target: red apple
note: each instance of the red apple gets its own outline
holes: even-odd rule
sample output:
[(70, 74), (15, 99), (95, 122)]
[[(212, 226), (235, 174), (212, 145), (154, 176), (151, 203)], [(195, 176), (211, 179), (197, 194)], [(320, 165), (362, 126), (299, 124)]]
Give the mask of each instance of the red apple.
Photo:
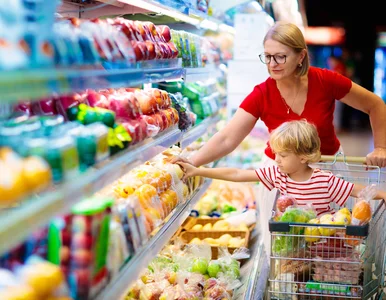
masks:
[(150, 41), (155, 42), (154, 36), (153, 36), (149, 27), (148, 24), (152, 22), (141, 22), (146, 35), (145, 36), (145, 41)]
[(147, 92), (154, 100), (155, 101), (157, 106), (157, 110), (162, 108), (163, 102), (163, 96), (161, 90), (156, 88), (151, 88), (153, 89), (149, 89)]
[(150, 40), (146, 40), (145, 42), (147, 49), (149, 56), (148, 54), (148, 59), (151, 60), (155, 59), (156, 57), (156, 53), (155, 46), (154, 42), (153, 42)]
[(130, 103), (132, 111), (130, 113), (129, 117), (132, 119), (139, 117), (141, 115), (141, 111), (139, 103), (135, 96), (136, 95), (132, 92), (128, 92), (124, 91), (126, 92), (122, 92), (122, 96)]
[(32, 107), (34, 103), (32, 103), (28, 101), (22, 101), (24, 102), (19, 102), (17, 106), (13, 109), (16, 111), (22, 112), (28, 115), (32, 115)]
[(93, 238), (91, 234), (86, 234), (79, 232), (73, 235), (72, 242), (71, 244), (72, 248), (81, 248), (91, 250), (93, 245)]
[(98, 93), (92, 90), (88, 90), (86, 93), (85, 97), (86, 97), (88, 102), (91, 107), (99, 107), (103, 108), (108, 109), (109, 103), (109, 102), (107, 98), (104, 94), (100, 93)]
[(172, 54), (172, 58), (177, 58), (179, 53), (179, 52), (175, 45), (172, 41), (171, 41), (167, 43), (169, 47), (171, 50)]
[(151, 128), (149, 128), (148, 124), (145, 119), (144, 119), (140, 117), (135, 120), (134, 121), (138, 122), (142, 132), (143, 133), (141, 141), (145, 139), (150, 136), (151, 136)]
[(171, 123), (169, 123), (169, 120), (166, 114), (161, 110), (162, 111), (160, 111), (155, 115), (160, 115), (162, 119), (162, 123), (163, 127), (162, 125), (161, 130), (162, 131), (166, 129), (171, 126)]
[(166, 25), (158, 25), (160, 26), (156, 26), (158, 27), (160, 31), (159, 31), (160, 33), (163, 37), (165, 41), (165, 42), (169, 42), (171, 39), (171, 33), (170, 28)]
[(148, 38), (147, 33), (141, 21), (134, 21), (133, 27), (138, 41), (145, 41), (149, 39), (149, 36)]
[(171, 105), (171, 100), (169, 95), (167, 91), (161, 90), (162, 96), (163, 101), (162, 108), (169, 108)]
[(126, 120), (131, 118), (129, 117), (133, 115), (132, 111), (133, 111), (131, 104), (124, 96), (119, 95), (115, 94), (117, 95), (112, 95), (108, 98), (110, 99), (108, 108), (113, 111), (114, 111), (117, 117), (118, 118)]
[(163, 42), (159, 42), (159, 46), (161, 47), (163, 53), (163, 57), (161, 58), (165, 59), (169, 59), (172, 58), (172, 52), (167, 43)]
[(165, 110), (164, 111), (164, 112), (170, 115), (170, 120), (171, 118), (172, 122), (173, 125), (178, 124), (179, 118), (179, 116), (177, 110), (173, 108), (169, 108)]
[(285, 211), (287, 207), (292, 206), (297, 203), (294, 197), (289, 195), (283, 195), (279, 197), (276, 202), (276, 207), (278, 211), (283, 212)]
[(164, 52), (162, 48), (159, 44), (159, 42), (156, 42), (154, 43), (155, 45), (156, 59), (162, 59), (164, 56)]
[(84, 249), (78, 249), (74, 251), (73, 250), (71, 257), (73, 263), (78, 267), (87, 267), (92, 263), (93, 259), (93, 255), (91, 251)]
[(149, 114), (154, 113), (157, 109), (157, 104), (154, 98), (153, 98), (147, 93), (141, 90), (135, 92), (135, 96), (139, 104), (141, 110), (143, 114)]
[(56, 115), (57, 113), (56, 107), (55, 100), (51, 98), (52, 99), (47, 99), (32, 103), (31, 107), (33, 114), (38, 115)]
[[(155, 114), (150, 114), (149, 117), (151, 117), (154, 121), (154, 125), (158, 127), (160, 132), (163, 127), (163, 121), (161, 115)], [(144, 114), (143, 117), (145, 116)]]
[(67, 118), (67, 110), (72, 107), (77, 106), (79, 106), (81, 103), (81, 97), (79, 94), (75, 93), (73, 94), (67, 95), (63, 95), (59, 97), (57, 101), (55, 101), (57, 114), (58, 113), (62, 115), (66, 118)]
[(143, 22), (146, 27), (149, 31), (151, 40), (155, 42), (159, 42), (160, 40), (160, 38), (155, 25), (154, 24), (154, 23), (147, 21), (148, 22)]
[(72, 235), (71, 234), (68, 230), (62, 230), (61, 233), (61, 239), (62, 245), (69, 246), (70, 246), (71, 242)]
[(131, 143), (134, 144), (144, 139), (144, 137), (146, 133), (143, 132), (143, 128), (141, 124), (138, 121), (132, 120), (128, 121), (126, 121), (122, 122), (122, 126), (126, 129), (132, 138), (132, 139)]
[(75, 277), (76, 278), (75, 282), (78, 284), (76, 286), (79, 288), (83, 288), (89, 286), (89, 285), (91, 281), (91, 274), (89, 270), (87, 269), (79, 269), (77, 270), (72, 272), (71, 276)]
[(67, 265), (70, 260), (70, 248), (66, 246), (62, 246), (60, 249), (60, 263), (63, 264)]
[(132, 39), (131, 44), (135, 53), (136, 61), (142, 61), (147, 59), (147, 47), (146, 50), (143, 48), (144, 45), (137, 41), (133, 40)]

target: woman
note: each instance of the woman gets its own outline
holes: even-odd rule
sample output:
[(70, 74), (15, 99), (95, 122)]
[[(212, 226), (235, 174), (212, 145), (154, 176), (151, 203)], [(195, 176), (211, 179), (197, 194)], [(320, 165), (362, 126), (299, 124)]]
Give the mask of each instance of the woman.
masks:
[[(303, 34), (296, 25), (289, 23), (277, 22), (267, 33), (264, 39), (264, 53), (259, 55), (261, 62), (267, 65), (270, 76), (265, 82), (257, 85), (254, 89), (244, 100), (229, 123), (219, 132), (210, 139), (188, 162), (196, 166), (202, 165), (216, 160), (232, 152), (250, 132), (259, 118), (264, 122), (270, 132), (286, 121), (305, 119), (309, 122), (316, 125), (321, 142), (321, 151), (323, 155), (333, 155), (340, 149), (340, 143), (335, 134), (333, 123), (335, 100), (339, 100), (346, 104), (364, 112), (369, 115), (374, 138), (374, 151), (367, 155), (366, 160), (368, 165), (386, 166), (386, 106), (380, 97), (353, 82), (349, 79), (335, 72), (310, 66), (308, 52)], [(271, 190), (268, 195), (262, 187), (258, 200), (263, 236), (268, 252), (268, 222), (276, 192)], [(268, 143), (265, 151), (264, 166), (274, 165), (275, 156)], [(184, 160), (176, 157), (173, 161)]]

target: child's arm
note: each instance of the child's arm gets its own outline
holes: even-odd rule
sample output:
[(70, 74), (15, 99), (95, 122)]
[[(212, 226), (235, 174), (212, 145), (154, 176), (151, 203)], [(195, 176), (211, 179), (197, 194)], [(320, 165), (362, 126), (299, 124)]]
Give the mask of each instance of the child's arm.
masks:
[[(359, 193), (365, 188), (366, 188), (366, 186), (359, 184), (354, 184), (353, 191), (352, 189), (351, 196), (356, 197), (358, 197)], [(386, 193), (385, 191), (377, 190), (377, 193), (374, 199), (375, 200), (379, 200), (383, 199), (386, 200)]]
[(195, 176), (201, 176), (209, 178), (217, 179), (221, 180), (237, 182), (255, 182), (259, 181), (259, 179), (255, 171), (256, 170), (246, 170), (234, 168), (202, 168), (204, 167), (197, 168), (188, 163), (178, 162), (178, 164), (183, 168), (185, 173), (184, 178)]

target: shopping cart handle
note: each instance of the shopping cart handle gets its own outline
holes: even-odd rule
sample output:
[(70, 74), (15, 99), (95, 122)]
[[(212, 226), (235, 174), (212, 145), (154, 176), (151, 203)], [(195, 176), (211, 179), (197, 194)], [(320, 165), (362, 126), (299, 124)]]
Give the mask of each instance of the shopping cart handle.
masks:
[(330, 155), (322, 155), (321, 158), (321, 162), (338, 162), (355, 163), (366, 164), (366, 157), (345, 156)]

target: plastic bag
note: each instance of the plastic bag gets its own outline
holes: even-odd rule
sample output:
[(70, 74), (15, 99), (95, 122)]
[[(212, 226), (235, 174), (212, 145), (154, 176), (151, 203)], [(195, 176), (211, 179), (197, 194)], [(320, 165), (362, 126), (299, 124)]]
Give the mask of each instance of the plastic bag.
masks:
[(377, 192), (375, 184), (371, 184), (373, 185), (368, 186), (361, 191), (358, 196), (359, 201), (355, 203), (353, 208), (352, 211), (352, 219), (351, 224), (354, 225), (363, 225), (367, 224), (371, 220), (372, 214), (372, 210), (370, 204), (370, 200), (373, 200), (376, 196)]

